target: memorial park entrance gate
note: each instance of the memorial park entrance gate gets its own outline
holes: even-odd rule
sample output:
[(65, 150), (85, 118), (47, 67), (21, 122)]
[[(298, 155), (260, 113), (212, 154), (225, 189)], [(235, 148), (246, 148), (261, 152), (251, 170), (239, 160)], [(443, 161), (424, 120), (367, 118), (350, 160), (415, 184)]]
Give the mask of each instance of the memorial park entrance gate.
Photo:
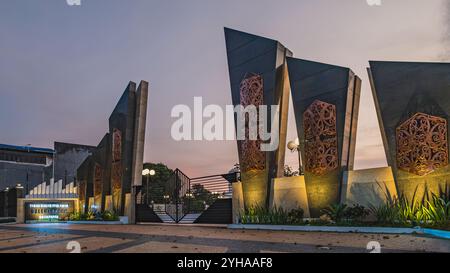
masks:
[(177, 168), (169, 179), (162, 185), (154, 185), (147, 180), (137, 195), (136, 200), (136, 222), (141, 223), (152, 222), (177, 223), (228, 224), (232, 223), (232, 183), (239, 181), (240, 177), (240, 173), (236, 172), (227, 174), (190, 178)]

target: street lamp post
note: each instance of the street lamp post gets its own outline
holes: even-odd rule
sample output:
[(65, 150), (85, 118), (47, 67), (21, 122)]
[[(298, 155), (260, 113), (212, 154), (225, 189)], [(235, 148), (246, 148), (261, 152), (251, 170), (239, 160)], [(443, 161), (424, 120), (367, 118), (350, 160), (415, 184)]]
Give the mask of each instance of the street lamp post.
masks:
[(142, 173), (145, 177), (146, 175), (146, 203), (148, 206), (149, 202), (149, 180), (150, 176), (154, 176), (156, 174), (155, 170), (145, 169), (144, 169)]
[(298, 153), (299, 163), (299, 167), (300, 175), (304, 174), (303, 173), (303, 163), (301, 153), (301, 144), (305, 144), (309, 142), (308, 140), (300, 141), (299, 137), (294, 140), (289, 142), (287, 146), (288, 149), (292, 151), (290, 152), (296, 152)]

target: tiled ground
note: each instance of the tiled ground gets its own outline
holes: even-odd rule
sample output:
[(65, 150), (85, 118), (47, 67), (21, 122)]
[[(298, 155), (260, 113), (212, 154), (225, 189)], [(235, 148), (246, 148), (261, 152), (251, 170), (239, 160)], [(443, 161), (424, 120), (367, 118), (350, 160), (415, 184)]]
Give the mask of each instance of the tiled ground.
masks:
[(116, 226), (49, 224), (41, 224), (39, 225), (0, 225), (0, 252), (29, 253), (41, 252), (48, 253), (68, 253), (67, 247), (68, 243), (74, 241), (78, 242), (83, 253), (93, 252), (148, 253), (163, 253), (167, 252), (184, 253), (211, 253), (234, 252), (257, 253), (292, 252), (298, 253), (307, 252), (317, 252), (321, 253), (334, 252), (343, 252), (347, 253), (366, 252), (367, 244), (372, 241), (378, 241), (382, 247), (382, 252), (450, 252), (450, 241), (418, 236), (406, 235), (389, 235), (318, 233), (297, 232), (232, 230), (227, 229), (223, 226), (162, 225), (162, 224), (148, 225)]

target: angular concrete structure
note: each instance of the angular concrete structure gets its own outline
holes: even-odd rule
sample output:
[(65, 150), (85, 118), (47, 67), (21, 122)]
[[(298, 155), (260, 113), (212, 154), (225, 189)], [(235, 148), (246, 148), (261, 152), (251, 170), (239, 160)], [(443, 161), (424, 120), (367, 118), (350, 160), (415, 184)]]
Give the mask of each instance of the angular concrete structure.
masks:
[[(241, 177), (245, 207), (258, 206), (269, 207), (269, 192), (272, 179), (283, 176), (287, 125), (287, 116), (289, 101), (289, 85), (286, 62), (286, 56), (293, 56), (290, 51), (277, 41), (238, 31), (225, 28), (225, 33), (231, 90), (233, 105), (256, 106), (267, 105), (270, 111), (271, 104), (279, 107), (279, 118), (276, 122), (280, 125), (279, 136), (279, 148), (272, 152), (261, 152), (262, 140), (238, 140), (239, 159), (241, 167)], [(269, 119), (269, 131), (271, 132), (270, 123)]]
[(353, 170), (361, 84), (361, 80), (348, 68), (293, 58), (287, 58), (288, 69), (298, 133), (300, 141), (301, 158), (304, 166), (306, 189), (308, 197), (310, 213), (312, 217), (320, 217), (322, 209), (330, 205), (339, 203), (342, 183), (343, 172)]
[(449, 147), (449, 132), (450, 128), (448, 124), (450, 109), (450, 63), (444, 63), (390, 62), (370, 61), (369, 77), (370, 75), (372, 89), (388, 163), (392, 168), (399, 194), (405, 194), (410, 200), (415, 196), (420, 199), (428, 192), (438, 194), (440, 190), (445, 188), (450, 182)]
[(292, 177), (286, 177), (274, 179), (272, 184), (271, 193), (271, 207), (282, 208), (288, 211), (295, 210), (300, 208), (303, 209), (305, 219), (310, 217), (308, 201), (304, 176), (294, 176)]
[(341, 202), (350, 206), (357, 204), (368, 208), (372, 206), (377, 207), (386, 203), (389, 198), (394, 198), (398, 196), (392, 170), (389, 166), (380, 168), (369, 169), (349, 171), (344, 172), (343, 179), (343, 183), (341, 193)]
[(111, 193), (113, 200), (113, 204), (114, 208), (122, 213), (125, 205), (125, 194), (131, 192), (132, 182), (132, 164), (133, 160), (135, 113), (136, 113), (136, 83), (130, 82), (116, 106), (109, 119), (109, 124), (110, 128), (112, 156), (111, 163)]
[(92, 154), (81, 165), (77, 172), (77, 177), (79, 192), (80, 208), (85, 211), (92, 210), (113, 210), (120, 214), (129, 216), (129, 222), (134, 224), (134, 204), (135, 188), (141, 185), (144, 150), (148, 94), (148, 83), (142, 81), (136, 91), (136, 83), (130, 82), (116, 106), (109, 119), (109, 130)]

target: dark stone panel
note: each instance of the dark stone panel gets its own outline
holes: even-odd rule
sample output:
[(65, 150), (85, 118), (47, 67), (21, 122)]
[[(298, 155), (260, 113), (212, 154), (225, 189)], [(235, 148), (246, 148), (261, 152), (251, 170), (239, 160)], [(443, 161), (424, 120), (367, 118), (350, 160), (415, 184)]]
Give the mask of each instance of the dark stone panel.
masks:
[[(281, 45), (278, 41), (231, 29), (225, 27), (225, 36), (230, 80), (232, 100), (234, 106), (241, 105), (241, 83), (253, 74), (261, 77), (263, 88), (257, 91), (262, 95), (262, 104), (269, 106), (269, 111), (271, 105), (279, 105), (283, 92), (279, 90), (283, 85), (277, 85), (284, 77), (277, 78), (277, 70), (284, 64), (286, 55), (291, 56), (292, 54), (288, 49)], [(257, 205), (264, 206), (268, 206), (268, 195), (271, 179), (277, 176), (277, 163), (277, 155), (283, 151), (277, 150), (277, 151), (264, 153), (266, 163), (264, 169), (260, 169), (250, 170), (242, 173), (243, 189), (245, 203), (246, 207)], [(250, 166), (256, 164), (246, 164), (254, 157), (248, 158), (244, 158), (244, 153), (242, 150), (242, 141), (238, 141), (239, 160), (242, 166)], [(282, 109), (280, 115), (282, 115), (288, 110)], [(268, 128), (270, 132), (271, 122), (269, 119)], [(284, 72), (278, 74), (284, 76)], [(249, 90), (245, 92), (257, 92)], [(250, 146), (254, 143), (246, 143)]]
[(353, 109), (347, 109), (347, 100), (350, 68), (346, 68), (304, 60), (288, 58), (289, 76), (291, 84), (292, 95), (299, 137), (304, 137), (303, 122), (303, 113), (316, 99), (336, 106), (337, 116), (336, 122), (337, 126), (339, 156), (342, 160), (342, 154), (344, 139), (344, 131), (346, 120), (346, 112)]
[(370, 71), (373, 93), (378, 115), (388, 162), (393, 169), (399, 193), (403, 193), (411, 199), (417, 189), (416, 196), (420, 197), (424, 195), (427, 189), (431, 192), (438, 193), (440, 189), (450, 182), (450, 169), (448, 165), (437, 169), (425, 175), (419, 175), (399, 168), (397, 160), (397, 130), (417, 113), (421, 113), (442, 119), (447, 122), (447, 154), (449, 129), (448, 123), (450, 110), (450, 63), (387, 62), (370, 61)]
[[(333, 151), (335, 146), (331, 140), (337, 137), (337, 153), (332, 156), (337, 156), (337, 161), (328, 159), (331, 167), (326, 170), (305, 169), (305, 179), (311, 215), (316, 218), (321, 215), (321, 209), (329, 205), (338, 203), (341, 187), (342, 173), (349, 169), (349, 165), (354, 159), (354, 151), (352, 139), (356, 138), (357, 114), (357, 109), (359, 105), (359, 80), (349, 68), (342, 67), (299, 59), (287, 58), (290, 82), (298, 133), (301, 146), (302, 163), (320, 160), (327, 157), (322, 157), (313, 151), (307, 155), (304, 148), (313, 149), (318, 141), (324, 141), (331, 145), (329, 151)], [(306, 140), (305, 129), (305, 112), (318, 104), (328, 105), (333, 111), (327, 113), (335, 115), (334, 122), (326, 131), (335, 133), (331, 135), (315, 136), (309, 134)]]
[(108, 132), (103, 138), (92, 155), (93, 164), (94, 168), (93, 185), (94, 185), (93, 192), (93, 196), (95, 200), (96, 205), (104, 209), (105, 203), (105, 196), (110, 194), (111, 162), (110, 134)]
[[(130, 82), (111, 115), (109, 119), (109, 123), (112, 145), (112, 160), (111, 175), (112, 185), (113, 203), (121, 213), (123, 213), (125, 202), (125, 194), (131, 193), (132, 168), (133, 152), (134, 131), (136, 107), (136, 83)], [(115, 151), (115, 136), (119, 135), (119, 133), (115, 134), (115, 131), (120, 133), (120, 142), (119, 147), (116, 147), (120, 153), (116, 159), (114, 155)], [(114, 181), (118, 179), (120, 184), (120, 196), (115, 197), (114, 186)]]
[(77, 169), (84, 160), (94, 151), (95, 147), (91, 146), (58, 142), (54, 143), (55, 154), (55, 158), (54, 162), (55, 166), (54, 170), (55, 182), (62, 180), (64, 185), (73, 182), (75, 178)]
[(93, 192), (92, 183), (89, 181), (92, 179), (93, 175), (92, 176), (93, 171), (92, 156), (88, 156), (83, 162), (77, 170), (77, 178), (76, 176), (80, 206), (80, 210), (84, 212), (89, 212), (89, 197), (91, 197)]
[(23, 198), (25, 197), (23, 188), (11, 188), (7, 193), (7, 203), (6, 201), (7, 207), (7, 213), (8, 213), (7, 217), (16, 217), (17, 215), (17, 202), (19, 198)]

